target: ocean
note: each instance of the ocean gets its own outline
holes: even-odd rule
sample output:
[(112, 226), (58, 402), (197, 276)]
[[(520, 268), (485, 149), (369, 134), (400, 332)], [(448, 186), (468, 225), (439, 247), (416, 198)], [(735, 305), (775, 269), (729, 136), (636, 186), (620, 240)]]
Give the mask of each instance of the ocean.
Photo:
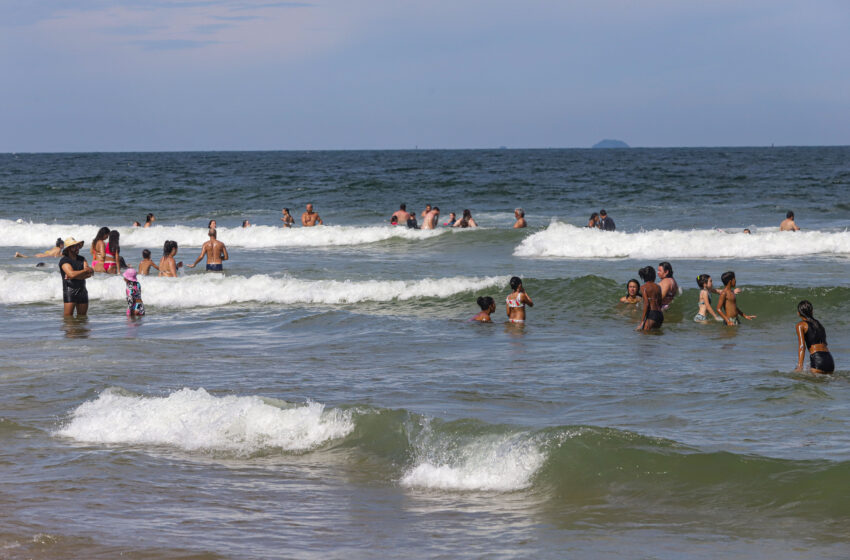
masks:
[[(850, 552), (850, 290), (850, 147), (673, 149), (0, 154), (0, 555), (4, 558), (718, 558), (846, 558)], [(99, 226), (119, 229), (122, 255), (134, 267), (148, 248), (158, 263), (166, 239), (179, 242), (178, 261), (195, 262), (211, 218), (230, 253), (223, 275), (183, 268), (179, 278), (140, 277), (147, 317), (128, 320), (122, 279), (100, 274), (87, 282), (91, 300), (88, 319), (63, 320), (57, 258), (13, 258), (14, 253), (34, 254), (69, 236), (85, 240), (84, 257)], [(637, 333), (638, 310), (617, 303), (639, 268), (668, 260), (682, 289), (658, 333)], [(729, 269), (737, 274), (740, 308), (758, 317), (737, 327), (695, 323), (698, 273), (719, 277)], [(796, 305), (809, 299), (825, 329), (837, 369), (831, 377), (796, 372)], [(418, 214), (427, 203), (441, 207), (440, 222), (469, 208), (480, 229), (407, 230), (387, 223), (401, 202)], [(504, 299), (516, 274), (535, 303), (523, 328), (505, 324)], [(280, 227), (281, 207), (298, 217), (311, 202), (326, 224), (313, 229)], [(494, 324), (471, 323), (480, 294), (496, 298)], [(582, 227), (603, 207), (616, 222), (617, 232)], [(778, 232), (787, 210), (794, 210), (800, 233)], [(525, 209), (528, 229), (511, 229), (516, 207)], [(133, 228), (149, 211), (157, 216), (153, 228)]]

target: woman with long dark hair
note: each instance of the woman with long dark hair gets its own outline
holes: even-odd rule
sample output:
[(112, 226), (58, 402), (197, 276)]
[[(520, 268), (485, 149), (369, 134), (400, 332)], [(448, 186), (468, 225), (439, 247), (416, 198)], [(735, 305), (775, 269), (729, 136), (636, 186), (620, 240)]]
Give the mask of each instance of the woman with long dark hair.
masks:
[(808, 349), (810, 357), (810, 372), (828, 374), (834, 372), (835, 367), (832, 355), (829, 351), (827, 344), (825, 330), (821, 323), (813, 317), (813, 306), (808, 300), (802, 300), (797, 307), (797, 313), (801, 320), (796, 326), (796, 331), (798, 339), (798, 363), (796, 371), (802, 371), (806, 349)]
[(462, 214), (462, 218), (454, 223), (453, 227), (467, 228), (468, 227), (478, 227), (478, 225), (472, 217), (470, 209), (464, 209)]
[(104, 259), (103, 266), (106, 273), (119, 274), (120, 252), (120, 245), (119, 241), (120, 233), (116, 230), (111, 230), (109, 234), (108, 240), (104, 248)]
[(104, 264), (105, 258), (105, 244), (110, 232), (109, 227), (101, 227), (98, 231), (92, 242), (91, 248), (92, 262), (92, 269), (96, 272), (105, 272)]
[(168, 240), (164, 242), (163, 255), (159, 264), (159, 276), (164, 277), (177, 277), (177, 270), (183, 265), (182, 261), (177, 263), (174, 258), (178, 250), (178, 245), (176, 241)]

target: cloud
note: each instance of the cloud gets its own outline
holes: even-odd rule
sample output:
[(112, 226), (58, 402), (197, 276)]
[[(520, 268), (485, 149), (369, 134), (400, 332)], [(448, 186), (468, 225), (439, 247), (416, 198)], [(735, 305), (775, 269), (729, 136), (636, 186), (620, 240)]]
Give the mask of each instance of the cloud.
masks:
[(144, 50), (151, 51), (164, 51), (179, 50), (194, 49), (214, 44), (218, 44), (218, 41), (205, 41), (181, 39), (164, 39), (162, 40), (144, 40), (132, 41), (131, 44), (140, 45)]

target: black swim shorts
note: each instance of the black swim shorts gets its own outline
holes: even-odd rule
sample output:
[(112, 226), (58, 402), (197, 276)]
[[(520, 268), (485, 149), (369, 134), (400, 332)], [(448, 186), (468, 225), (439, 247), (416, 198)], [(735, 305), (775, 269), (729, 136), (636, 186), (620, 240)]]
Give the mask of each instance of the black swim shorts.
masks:
[(85, 304), (89, 303), (88, 293), (86, 287), (77, 288), (73, 288), (66, 286), (63, 289), (63, 303)]
[(206, 270), (209, 271), (214, 271), (219, 272), (223, 271), (223, 265), (221, 264), (207, 264), (206, 266)]
[(810, 367), (826, 373), (830, 373), (834, 372), (835, 367), (833, 358), (830, 352), (821, 352), (810, 353)]

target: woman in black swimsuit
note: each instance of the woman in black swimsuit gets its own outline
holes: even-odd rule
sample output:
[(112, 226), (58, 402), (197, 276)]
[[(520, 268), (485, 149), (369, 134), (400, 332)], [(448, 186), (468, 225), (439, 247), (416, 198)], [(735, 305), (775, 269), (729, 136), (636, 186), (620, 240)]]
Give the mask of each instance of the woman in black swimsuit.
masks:
[(798, 365), (795, 371), (802, 371), (806, 348), (808, 348), (810, 356), (810, 372), (815, 373), (833, 373), (835, 368), (833, 358), (827, 346), (825, 330), (821, 323), (813, 317), (813, 306), (808, 300), (802, 300), (797, 307), (798, 316), (802, 319), (796, 326), (798, 341)]
[(656, 277), (655, 270), (650, 265), (639, 270), (639, 276), (644, 281), (644, 285), (640, 287), (640, 292), (643, 298), (643, 313), (641, 322), (636, 330), (648, 331), (654, 329), (660, 328), (664, 320), (664, 316), (661, 310), (661, 289), (659, 285), (654, 282)]

